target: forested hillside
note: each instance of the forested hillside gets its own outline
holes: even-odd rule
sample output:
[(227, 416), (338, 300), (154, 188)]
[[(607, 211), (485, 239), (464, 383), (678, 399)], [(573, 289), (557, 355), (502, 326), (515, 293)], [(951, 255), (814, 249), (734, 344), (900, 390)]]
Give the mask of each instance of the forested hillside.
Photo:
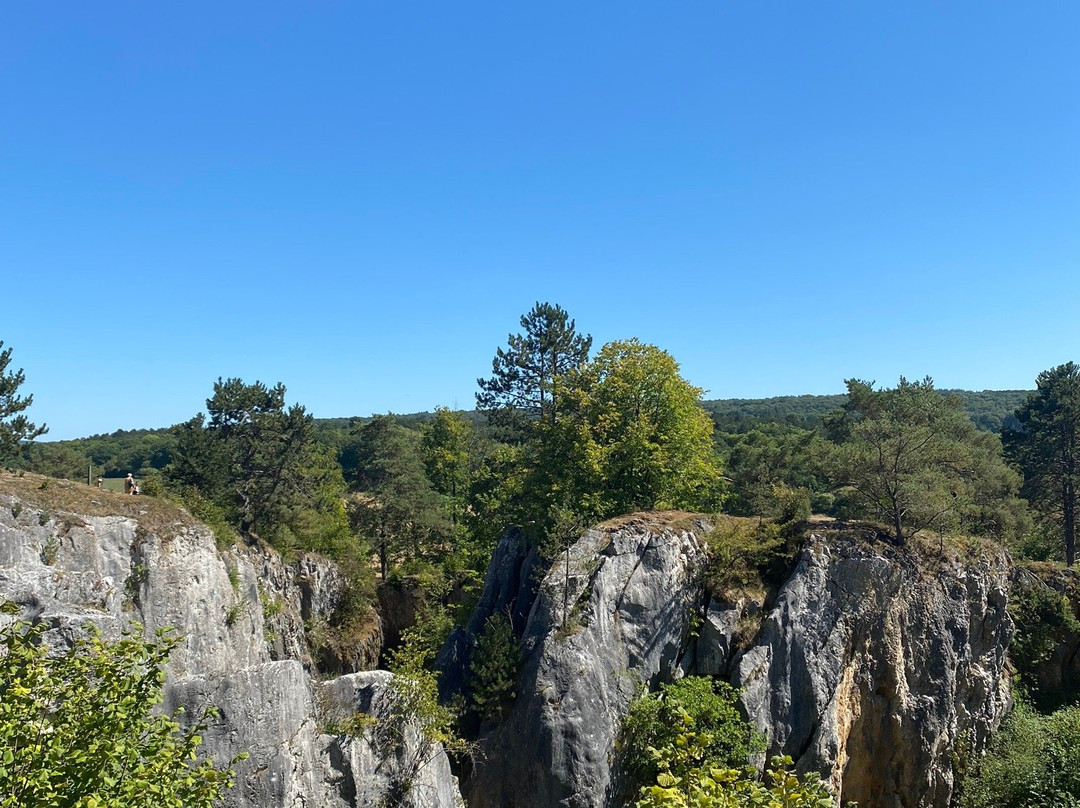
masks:
[[(120, 478), (129, 472), (140, 475), (151, 469), (162, 470), (170, 461), (175, 443), (171, 426), (152, 430), (126, 430), (63, 441), (38, 441), (29, 447), (22, 462), (27, 470), (67, 479), (85, 479), (90, 465), (94, 477)], [(699, 403), (712, 416), (717, 429), (734, 432), (743, 431), (756, 424), (782, 424), (810, 429), (820, 428), (824, 416), (840, 408), (846, 400), (846, 394), (786, 396), (758, 399), (727, 399), (705, 400)], [(960, 397), (968, 414), (979, 429), (998, 433), (1027, 395), (1027, 391), (982, 391), (944, 390)], [(374, 416), (314, 418), (313, 427), (317, 440), (330, 447), (341, 447), (350, 429), (369, 420)], [(406, 427), (416, 428), (435, 419), (432, 412), (391, 414), (395, 421)], [(465, 418), (482, 429), (485, 422), (484, 414), (475, 410), (461, 413)]]

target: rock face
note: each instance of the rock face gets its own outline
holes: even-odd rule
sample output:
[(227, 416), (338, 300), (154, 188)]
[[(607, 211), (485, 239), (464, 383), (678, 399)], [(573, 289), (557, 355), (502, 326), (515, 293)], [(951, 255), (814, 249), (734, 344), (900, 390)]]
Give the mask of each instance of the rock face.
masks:
[[(622, 804), (628, 796), (619, 783), (613, 746), (621, 719), (641, 684), (688, 674), (719, 676), (743, 689), (743, 708), (776, 753), (791, 754), (800, 770), (818, 770), (830, 780), (839, 804), (855, 799), (862, 808), (946, 808), (954, 789), (952, 751), (980, 751), (1010, 705), (1005, 653), (1013, 626), (1006, 612), (1011, 567), (1004, 551), (984, 549), (961, 561), (916, 561), (914, 553), (855, 539), (812, 537), (792, 573), (768, 604), (748, 598), (710, 600), (704, 609), (694, 572), (702, 554), (698, 540), (707, 525), (666, 526), (643, 519), (587, 532), (571, 550), (568, 564), (557, 560), (542, 582), (521, 639), (526, 661), (516, 701), (508, 719), (482, 739), (485, 755), (465, 786), (471, 808), (576, 808)], [(503, 563), (507, 576), (487, 580), (485, 594), (516, 589), (516, 565)], [(696, 610), (704, 611), (697, 639), (687, 642), (688, 617)]]
[[(264, 808), (377, 806), (403, 778), (387, 776), (423, 752), (423, 765), (410, 772), (415, 786), (395, 795), (395, 803), (410, 808), (457, 808), (461, 801), (443, 749), (428, 744), (415, 727), (403, 726), (397, 744), (374, 746), (368, 730), (357, 736), (327, 733), (326, 696), (331, 694), (353, 714), (366, 711), (378, 719), (380, 706), (390, 703), (391, 681), (387, 673), (353, 674), (316, 686), (316, 664), (304, 628), (325, 625), (332, 617), (344, 580), (332, 562), (310, 555), (288, 565), (269, 548), (244, 546), (218, 550), (212, 532), (177, 510), (155, 500), (95, 492), (100, 501), (89, 502), (86, 489), (54, 480), (50, 486), (68, 488), (68, 500), (82, 498), (98, 512), (112, 508), (130, 515), (84, 515), (37, 506), (0, 492), (0, 600), (20, 603), (26, 617), (48, 624), (47, 643), (63, 647), (84, 634), (87, 621), (96, 625), (106, 637), (115, 637), (137, 621), (149, 633), (173, 626), (184, 639), (170, 659), (165, 708), (185, 707), (187, 717), (199, 715), (208, 703), (221, 711), (204, 734), (204, 749), (223, 765), (243, 750), (251, 756), (237, 764), (237, 786), (224, 799), (228, 808)], [(375, 664), (380, 644), (377, 622), (371, 636), (335, 665)]]
[[(463, 692), (473, 640), (493, 613), (508, 614), (525, 658), (513, 707), (500, 724), (483, 726), (476, 763), (463, 785), (471, 808), (613, 808), (626, 802), (626, 785), (620, 783), (614, 743), (630, 702), (644, 686), (689, 674), (720, 677), (742, 688), (744, 710), (775, 751), (791, 754), (801, 770), (818, 770), (830, 780), (840, 801), (856, 800), (862, 808), (947, 808), (954, 792), (952, 752), (979, 752), (1009, 706), (1005, 653), (1013, 628), (1005, 606), (1015, 573), (1003, 551), (974, 547), (951, 559), (837, 535), (811, 538), (790, 575), (767, 599), (722, 592), (710, 599), (699, 584), (706, 523), (688, 514), (640, 514), (590, 529), (547, 569), (520, 534), (508, 531), (495, 554), (474, 617), (443, 647), (444, 692)], [(20, 603), (25, 614), (48, 625), (49, 643), (70, 643), (90, 621), (112, 637), (137, 620), (149, 631), (173, 625), (185, 639), (172, 657), (165, 706), (185, 706), (192, 717), (212, 703), (222, 711), (205, 733), (205, 748), (224, 764), (240, 751), (250, 752), (225, 803), (230, 808), (297, 808), (398, 805), (408, 808), (461, 808), (461, 799), (444, 751), (426, 740), (418, 725), (397, 719), (393, 681), (386, 672), (347, 673), (319, 684), (317, 669), (337, 673), (375, 663), (378, 635), (327, 656), (308, 646), (309, 631), (330, 621), (343, 581), (333, 564), (312, 556), (287, 564), (269, 548), (218, 548), (210, 531), (162, 503), (100, 492), (92, 509), (47, 509), (6, 493), (0, 477), (0, 599)], [(1076, 658), (1074, 636), (1056, 666), (1069, 676)]]
[[(562, 559), (555, 562), (541, 583), (523, 632), (524, 666), (517, 699), (506, 721), (482, 742), (482, 761), (466, 786), (470, 808), (551, 808), (592, 808), (604, 804), (613, 791), (611, 760), (620, 721), (641, 686), (671, 675), (686, 643), (690, 618), (698, 597), (693, 575), (703, 555), (691, 525), (679, 526), (674, 519), (643, 517), (587, 531)], [(518, 591), (517, 582), (493, 576), (486, 581), (484, 599), (498, 601), (492, 593)], [(503, 568), (517, 577), (521, 564), (504, 563)], [(511, 553), (497, 553), (497, 557), (510, 558)]]
[(731, 682), (743, 690), (742, 701), (751, 720), (769, 739), (772, 753), (792, 754), (801, 770), (817, 770), (828, 776), (842, 803), (853, 800), (863, 808), (908, 808), (949, 805), (954, 785), (950, 753), (959, 745), (981, 750), (1009, 707), (1009, 678), (1005, 670), (1005, 654), (1013, 625), (1006, 612), (1010, 565), (1004, 551), (989, 552), (964, 564), (944, 563), (936, 569), (914, 563), (912, 554), (872, 547), (855, 540), (816, 540), (805, 551), (750, 648), (737, 660)]

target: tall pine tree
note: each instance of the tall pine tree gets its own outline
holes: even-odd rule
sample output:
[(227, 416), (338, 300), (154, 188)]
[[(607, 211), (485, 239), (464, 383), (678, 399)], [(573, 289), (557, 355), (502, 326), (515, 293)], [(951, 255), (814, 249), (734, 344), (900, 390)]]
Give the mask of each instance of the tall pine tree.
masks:
[(1077, 491), (1080, 484), (1080, 367), (1071, 361), (1040, 373), (1036, 380), (1037, 390), (1030, 394), (1015, 414), (1020, 427), (1003, 431), (1003, 439), (1007, 455), (1024, 476), (1022, 493), (1044, 517), (1055, 520), (1061, 525), (1066, 563), (1070, 566), (1074, 565), (1077, 500)]

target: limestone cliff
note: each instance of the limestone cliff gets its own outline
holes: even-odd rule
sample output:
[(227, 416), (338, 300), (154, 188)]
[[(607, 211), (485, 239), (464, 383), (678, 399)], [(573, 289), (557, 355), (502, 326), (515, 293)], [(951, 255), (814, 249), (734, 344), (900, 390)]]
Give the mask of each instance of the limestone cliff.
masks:
[(792, 754), (801, 770), (817, 770), (828, 776), (842, 802), (857, 801), (862, 808), (948, 806), (954, 789), (952, 753), (981, 750), (1009, 707), (1009, 681), (1004, 662), (1013, 624), (1006, 612), (1010, 562), (1004, 552), (983, 547), (963, 560), (919, 561), (914, 553), (847, 538), (814, 537), (771, 608), (757, 637), (735, 664), (731, 682), (743, 690), (742, 701), (752, 722), (767, 735), (773, 752)]
[[(463, 785), (472, 808), (596, 808), (620, 805), (628, 795), (619, 775), (615, 743), (627, 707), (642, 687), (687, 674), (720, 676), (743, 689), (742, 708), (772, 746), (831, 779), (839, 800), (857, 800), (863, 808), (946, 808), (953, 794), (953, 757), (979, 751), (1009, 706), (1009, 679), (1005, 657), (1013, 626), (1005, 607), (1016, 574), (1004, 552), (975, 542), (958, 549), (904, 549), (834, 531), (812, 536), (789, 571), (766, 593), (705, 592), (701, 571), (711, 528), (702, 518), (686, 514), (638, 514), (591, 528), (552, 564), (544, 564), (519, 532), (509, 531), (495, 553), (475, 615), (443, 648), (444, 692), (462, 692), (474, 637), (492, 613), (509, 615), (525, 659), (514, 704), (502, 723), (483, 725), (476, 761)], [(368, 638), (328, 656), (311, 648), (310, 636), (329, 621), (341, 589), (342, 577), (331, 563), (312, 555), (287, 563), (268, 547), (218, 547), (211, 532), (174, 507), (147, 497), (127, 497), (58, 481), (0, 475), (0, 599), (21, 603), (25, 615), (49, 625), (49, 642), (68, 643), (91, 621), (110, 637), (137, 620), (149, 631), (173, 625), (185, 639), (171, 661), (166, 706), (217, 704), (222, 713), (206, 732), (206, 748), (223, 762), (244, 749), (252, 756), (238, 766), (238, 785), (227, 798), (229, 808), (374, 806), (383, 803), (440, 808), (462, 805), (445, 753), (410, 724), (393, 724), (393, 684), (387, 672), (356, 672), (318, 683), (317, 669), (339, 673), (374, 665), (380, 643), (377, 622)], [(393, 735), (375, 732), (356, 715), (375, 716)]]
[[(620, 804), (627, 796), (619, 785), (614, 743), (620, 721), (639, 686), (690, 673), (719, 676), (742, 688), (744, 709), (775, 751), (792, 754), (801, 770), (817, 769), (831, 781), (839, 801), (857, 800), (863, 808), (946, 808), (953, 793), (953, 753), (979, 751), (1010, 705), (1005, 655), (1013, 624), (1005, 610), (1011, 570), (1005, 552), (975, 544), (962, 557), (925, 554), (851, 537), (814, 535), (791, 573), (770, 598), (710, 599), (696, 639), (689, 638), (690, 615), (704, 605), (696, 571), (708, 526), (702, 521), (642, 515), (588, 531), (547, 573), (532, 604), (521, 642), (526, 662), (510, 717), (482, 739), (485, 755), (464, 787), (473, 808), (574, 808)], [(497, 602), (496, 592), (520, 592), (518, 554), (503, 546), (497, 555), (508, 578), (489, 576), (483, 598)]]
[[(357, 736), (329, 733), (327, 707), (384, 718), (393, 684), (388, 673), (352, 674), (320, 685), (308, 633), (330, 622), (344, 580), (330, 561), (309, 555), (288, 564), (270, 548), (242, 546), (218, 549), (212, 532), (175, 507), (148, 497), (131, 497), (40, 477), (19, 478), (0, 473), (0, 600), (21, 604), (25, 617), (48, 624), (47, 642), (62, 646), (81, 634), (89, 621), (110, 638), (137, 622), (148, 632), (171, 626), (184, 638), (170, 660), (165, 707), (184, 706), (190, 716), (212, 703), (221, 713), (204, 734), (204, 748), (222, 763), (244, 750), (251, 756), (237, 766), (237, 786), (225, 798), (228, 808), (257, 808), (374, 806), (393, 792), (394, 803), (417, 808), (450, 808), (461, 803), (444, 751), (428, 744), (414, 728), (403, 727), (395, 746), (377, 745), (365, 732)], [(333, 666), (373, 667), (381, 644), (377, 619), (367, 636)]]

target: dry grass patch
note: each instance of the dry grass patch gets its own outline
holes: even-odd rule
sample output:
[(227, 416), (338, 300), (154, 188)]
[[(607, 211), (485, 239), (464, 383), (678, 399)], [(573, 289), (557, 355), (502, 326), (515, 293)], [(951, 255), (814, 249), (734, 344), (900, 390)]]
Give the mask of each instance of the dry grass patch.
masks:
[(650, 510), (617, 516), (598, 524), (595, 528), (603, 530), (614, 530), (630, 527), (638, 527), (653, 531), (686, 531), (700, 533), (707, 531), (707, 526), (712, 524), (712, 518), (703, 514), (683, 511), (670, 511)]
[(13, 497), (24, 505), (53, 513), (63, 513), (79, 516), (107, 517), (114, 516), (126, 517), (138, 521), (143, 532), (159, 532), (199, 524), (186, 511), (171, 502), (144, 495), (133, 496), (109, 491), (69, 480), (58, 479), (30, 473), (21, 474), (0, 470), (0, 494), (6, 494)]

